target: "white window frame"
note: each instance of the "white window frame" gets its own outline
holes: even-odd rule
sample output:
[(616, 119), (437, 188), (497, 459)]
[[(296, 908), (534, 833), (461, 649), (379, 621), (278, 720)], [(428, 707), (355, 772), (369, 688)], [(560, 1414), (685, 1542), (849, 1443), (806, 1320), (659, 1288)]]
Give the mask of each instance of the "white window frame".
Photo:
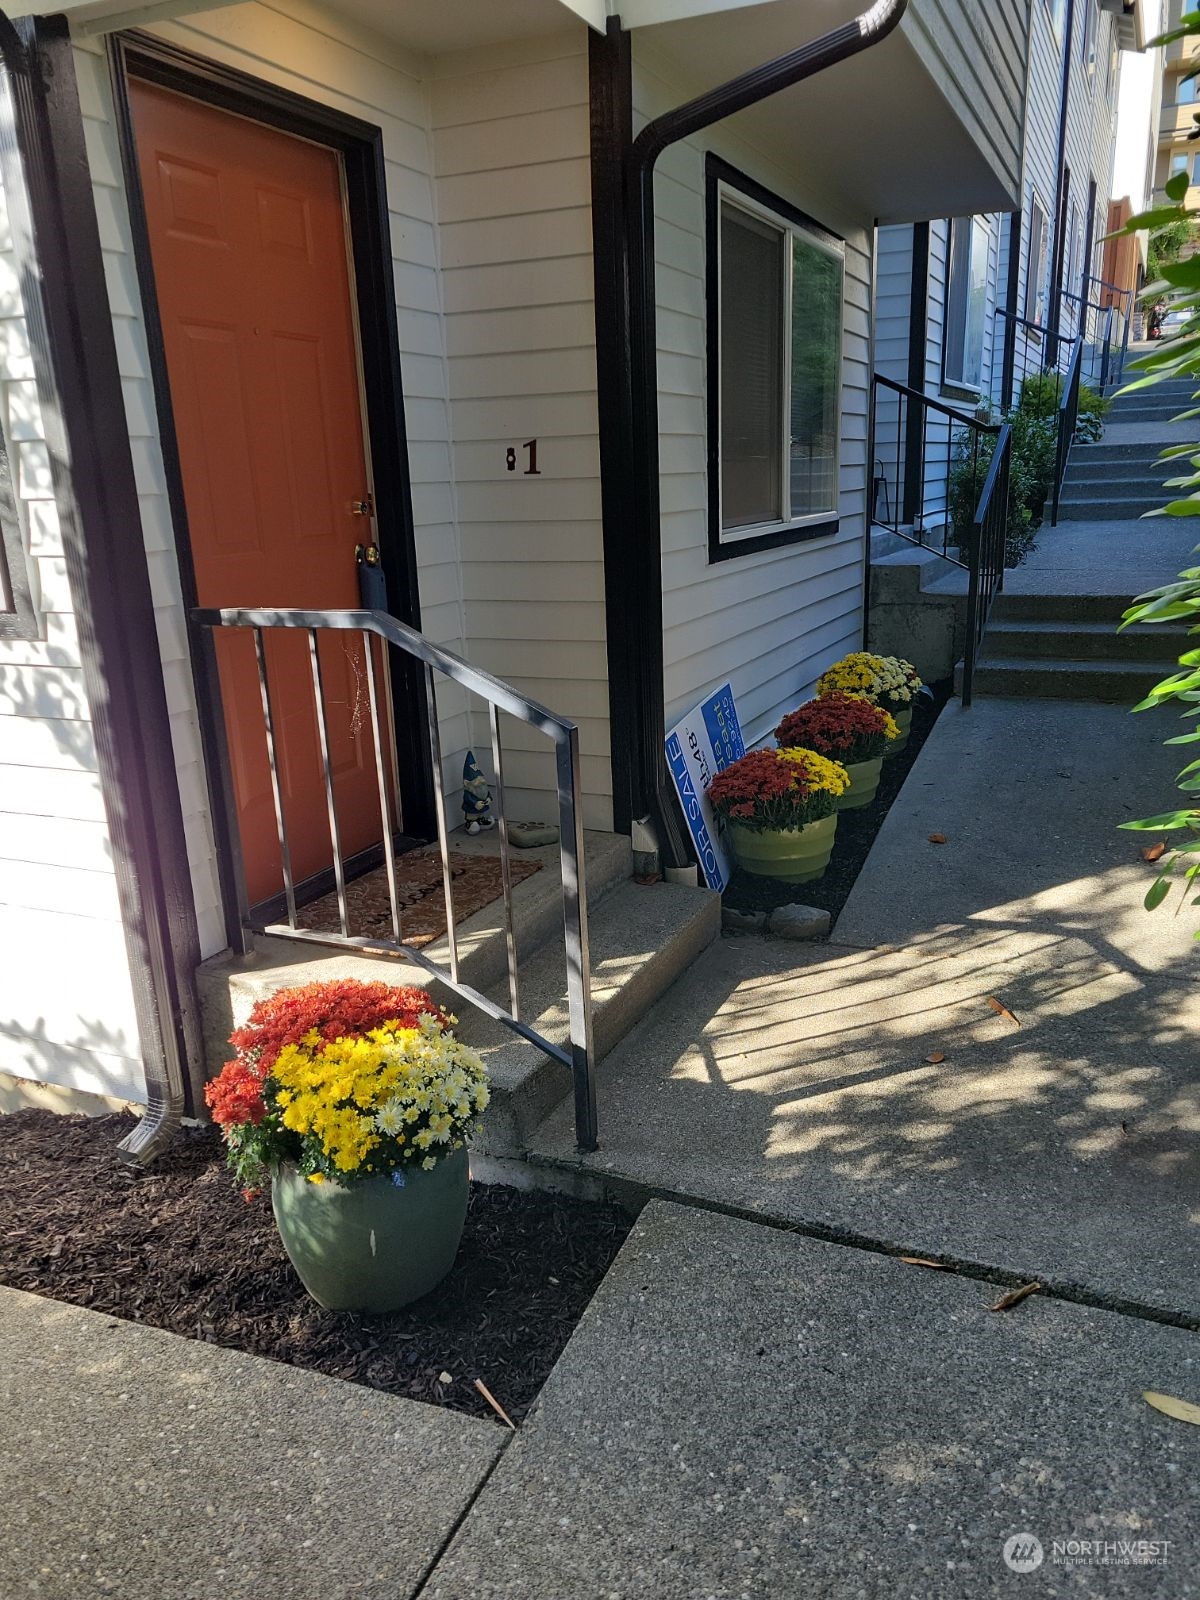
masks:
[[(1039, 289), (1044, 302), (1040, 310), (1045, 313), (1048, 296), (1051, 265), (1049, 258), (1049, 214), (1036, 191), (1031, 195), (1029, 236), (1027, 252), (1026, 279), (1023, 301), (1023, 315), (1027, 321), (1041, 324), (1036, 302)], [(1041, 216), (1041, 240), (1036, 260), (1033, 249), (1034, 236), (1032, 224), (1035, 210)], [(1034, 305), (1029, 304), (1032, 290)], [(1046, 269), (1044, 279), (1042, 272), (1043, 265)]]
[[(845, 353), (845, 249), (844, 244), (764, 204), (723, 178), (716, 181), (716, 229), (715, 252), (717, 279), (713, 305), (717, 319), (717, 335), (714, 346), (718, 354), (718, 369), (707, 379), (714, 387), (717, 426), (716, 481), (709, 487), (716, 504), (716, 530), (721, 547), (837, 522), (839, 511), (841, 467), (841, 427)], [(795, 237), (835, 258), (841, 270), (841, 287), (836, 388), (838, 424), (835, 432), (833, 471), (834, 493), (831, 508), (732, 528), (725, 528), (723, 497), (723, 457), (724, 423), (720, 367), (721, 325), (724, 291), (721, 218), (727, 205), (779, 230), (788, 241), (784, 266), (781, 379), (782, 389), (782, 435), (780, 503), (790, 513), (791, 480), (791, 367), (794, 252), (789, 241)]]
[[(942, 364), (941, 387), (944, 393), (978, 395), (983, 392), (989, 309), (994, 291), (992, 268), (993, 233), (990, 214), (975, 214), (967, 217), (947, 219), (946, 228), (945, 281), (943, 295)], [(963, 330), (963, 350), (966, 355), (966, 337), (970, 316), (970, 281), (976, 241), (982, 245), (985, 264), (985, 305), (979, 348), (980, 377), (977, 381), (950, 374), (947, 357), (949, 346), (950, 318), (950, 296), (953, 262), (953, 235), (955, 222), (968, 224), (971, 231), (967, 260), (968, 279), (963, 298), (964, 323)]]

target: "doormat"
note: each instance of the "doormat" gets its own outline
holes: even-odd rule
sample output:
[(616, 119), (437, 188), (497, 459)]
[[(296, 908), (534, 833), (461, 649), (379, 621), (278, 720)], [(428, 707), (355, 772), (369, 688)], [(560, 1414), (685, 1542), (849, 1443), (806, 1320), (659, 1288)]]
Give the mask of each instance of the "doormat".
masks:
[[(402, 942), (419, 948), (436, 941), (447, 933), (441, 861), (439, 853), (420, 850), (400, 855), (395, 866)], [(451, 851), (451, 887), (456, 925), (503, 896), (503, 887), (500, 859), (496, 856)], [(380, 866), (346, 885), (349, 933), (361, 937), (391, 939), (393, 934), (386, 866)], [(337, 891), (304, 905), (298, 917), (301, 925), (320, 931), (341, 932)], [(511, 875), (514, 885), (541, 869), (541, 860), (527, 857), (511, 860)]]

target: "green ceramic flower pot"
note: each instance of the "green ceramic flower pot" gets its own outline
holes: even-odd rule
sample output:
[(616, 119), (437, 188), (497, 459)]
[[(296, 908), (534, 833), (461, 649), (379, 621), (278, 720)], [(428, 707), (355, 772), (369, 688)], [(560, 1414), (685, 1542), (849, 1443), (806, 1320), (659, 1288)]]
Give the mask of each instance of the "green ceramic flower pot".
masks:
[(891, 714), (899, 729), (899, 734), (897, 738), (888, 742), (885, 750), (883, 759), (891, 758), (899, 754), (907, 743), (911, 732), (912, 712), (912, 705), (909, 704), (898, 710), (893, 710)]
[(837, 812), (796, 829), (769, 831), (752, 830), (732, 821), (729, 826), (730, 839), (738, 865), (751, 874), (793, 883), (803, 883), (820, 878), (826, 870), (833, 848), (837, 822)]
[(837, 800), (838, 810), (858, 809), (870, 805), (876, 796), (880, 780), (883, 756), (845, 766), (850, 778), (850, 786)]
[(286, 1252), (307, 1291), (321, 1306), (333, 1311), (382, 1312), (396, 1310), (430, 1292), (453, 1266), (465, 1223), (469, 1183), (468, 1153), (465, 1145), (445, 1156), (432, 1169), (404, 1168), (402, 1187), (388, 1175), (357, 1181), (348, 1186), (329, 1181), (314, 1184), (287, 1163), (278, 1170), (272, 1182), (272, 1209)]

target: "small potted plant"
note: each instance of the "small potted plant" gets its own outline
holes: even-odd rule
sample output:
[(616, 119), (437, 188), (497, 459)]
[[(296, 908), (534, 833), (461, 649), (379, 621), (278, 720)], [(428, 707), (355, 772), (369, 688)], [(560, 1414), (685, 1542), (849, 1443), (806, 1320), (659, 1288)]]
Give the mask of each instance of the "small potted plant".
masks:
[(449, 1031), (454, 1020), (421, 989), (349, 980), (282, 990), (254, 1007), (247, 1023), (230, 1037), (237, 1053), (205, 1091), (208, 1105), (225, 1138), (229, 1162), (246, 1192), (270, 1183), (274, 1214), (287, 1255), (309, 1293), (329, 1311), (392, 1311), (429, 1292), (453, 1265), (465, 1221), (468, 1197), (467, 1140), (489, 1097), (483, 1061)]
[(861, 696), (838, 691), (808, 701), (784, 717), (774, 733), (780, 748), (805, 747), (836, 761), (846, 769), (850, 785), (836, 801), (839, 810), (863, 808), (871, 803), (877, 793), (886, 747), (899, 736), (897, 725), (890, 713)]
[(837, 800), (850, 783), (844, 767), (810, 749), (754, 750), (730, 764), (714, 777), (706, 792), (720, 825), (727, 835), (739, 866), (750, 873), (798, 884), (820, 878), (827, 867), (833, 847), (837, 821)]
[(821, 697), (838, 692), (862, 696), (892, 714), (898, 729), (898, 736), (888, 743), (884, 753), (885, 759), (896, 756), (907, 743), (911, 730), (912, 704), (922, 687), (922, 681), (911, 663), (902, 658), (876, 655), (869, 652), (853, 652), (835, 663), (817, 680), (817, 696)]

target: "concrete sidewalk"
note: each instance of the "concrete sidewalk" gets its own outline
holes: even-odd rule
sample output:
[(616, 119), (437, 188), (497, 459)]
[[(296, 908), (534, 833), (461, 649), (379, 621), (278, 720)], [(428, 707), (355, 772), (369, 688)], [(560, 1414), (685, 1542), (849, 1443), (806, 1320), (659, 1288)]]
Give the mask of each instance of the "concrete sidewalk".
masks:
[[(650, 1204), (569, 1343), (530, 1419), (495, 1471), (423, 1592), (429, 1600), (970, 1600), (1027, 1586), (1029, 1595), (1184, 1597), (1199, 1593), (1195, 1507), (1200, 1489), (1200, 1431), (1155, 1413), (1139, 1396), (1148, 1387), (1200, 1399), (1196, 1337), (1180, 1330), (1032, 1296), (1011, 1312), (992, 1313), (997, 1291), (983, 1283), (681, 1207)], [(1167, 1541), (1163, 1565), (1095, 1568), (1056, 1559), (1054, 1541)], [(1045, 1551), (1041, 1569), (1026, 1577), (1007, 1568), (1002, 1549), (1012, 1534), (1035, 1535)]]
[(1142, 836), (1117, 831), (1117, 822), (1166, 807), (1179, 754), (1160, 746), (1172, 718), (1132, 717), (1116, 706), (987, 700), (944, 712), (889, 814), (828, 946), (803, 947), (728, 936), (704, 954), (650, 1018), (599, 1069), (601, 1150), (580, 1158), (561, 1111), (536, 1133), (534, 1159), (590, 1170), (652, 1190), (770, 1217), (836, 1237), (868, 1240), (1047, 1283), (1109, 1305), (1142, 1305), (1200, 1326), (1200, 1095), (1195, 1066), (1200, 1017), (1200, 961), (1189, 918), (1146, 913), (1140, 904), (1155, 871), (1140, 859)]
[(506, 1442), (506, 1431), (485, 1422), (9, 1289), (0, 1287), (0, 1594), (7, 1600), (74, 1600), (101, 1593), (132, 1600), (399, 1600), (414, 1592)]
[[(0, 1399), (6, 1428), (0, 1465), (0, 1590), (6, 1599), (70, 1600), (96, 1593), (140, 1600), (678, 1600), (974, 1600), (1026, 1581), (1030, 1594), (1183, 1597), (1198, 1594), (1195, 1506), (1200, 1492), (1200, 1431), (1152, 1410), (1140, 1397), (1145, 1388), (1200, 1401), (1200, 1358), (1193, 1333), (1035, 1295), (1008, 1312), (994, 1312), (995, 1286), (708, 1212), (655, 1202), (647, 1206), (519, 1432), (0, 1288)], [(1041, 1542), (1042, 1567), (1025, 1579), (1004, 1564), (1004, 1544), (1015, 1534)], [(1101, 1542), (1121, 1542), (1143, 1562), (1089, 1566)]]

